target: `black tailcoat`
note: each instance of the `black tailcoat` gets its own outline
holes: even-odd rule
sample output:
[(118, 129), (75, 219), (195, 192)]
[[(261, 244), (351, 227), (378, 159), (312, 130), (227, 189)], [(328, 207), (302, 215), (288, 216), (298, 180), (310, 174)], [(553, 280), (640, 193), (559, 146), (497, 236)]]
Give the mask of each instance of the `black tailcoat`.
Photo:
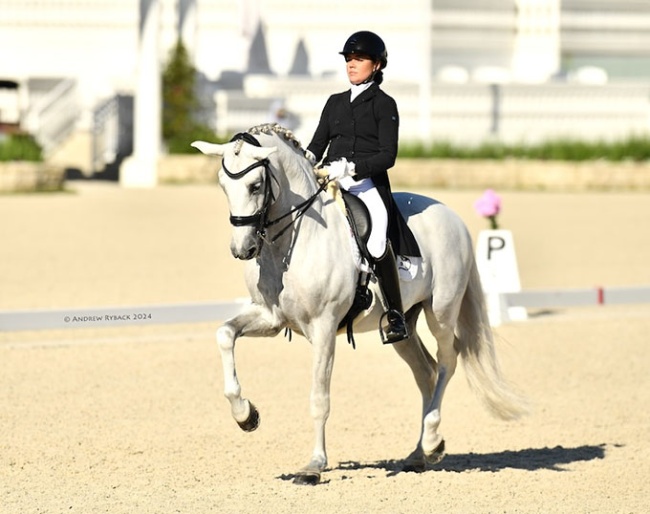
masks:
[(382, 90), (374, 83), (350, 103), (350, 91), (331, 95), (327, 101), (312, 140), (307, 149), (313, 153), (319, 162), (327, 149), (325, 164), (344, 158), (355, 163), (355, 179), (372, 178), (373, 182), (386, 206), (389, 221), (388, 236), (397, 255), (420, 256), (420, 252), (416, 241), (394, 202), (391, 191), (387, 170), (395, 164), (398, 148), (399, 116), (395, 100)]

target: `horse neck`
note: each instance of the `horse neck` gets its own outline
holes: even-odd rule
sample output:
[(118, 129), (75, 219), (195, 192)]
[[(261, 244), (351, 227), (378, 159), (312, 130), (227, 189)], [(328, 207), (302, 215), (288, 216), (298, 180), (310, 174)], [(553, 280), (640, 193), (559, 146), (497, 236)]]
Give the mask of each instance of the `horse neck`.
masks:
[[(326, 197), (325, 193), (321, 193), (300, 219), (296, 219), (297, 214), (288, 215), (283, 221), (279, 222), (277, 230), (281, 230), (293, 221), (293, 227), (289, 228), (277, 247), (281, 252), (289, 250), (285, 247), (296, 244), (310, 244), (314, 238), (322, 240), (325, 235), (329, 238), (336, 238), (338, 233), (342, 234), (347, 233), (342, 227), (345, 220), (341, 212), (337, 212), (339, 208)], [(280, 185), (280, 192), (270, 211), (270, 218), (275, 219), (292, 211), (318, 193), (319, 187), (314, 174), (310, 166), (303, 166), (298, 155), (289, 150), (284, 150), (275, 154), (273, 160), (276, 176)], [(301, 241), (295, 242), (292, 235), (296, 227), (298, 230), (297, 238)], [(319, 226), (334, 229), (327, 231), (319, 231)]]
[(304, 169), (299, 161), (299, 156), (289, 150), (284, 149), (276, 153), (276, 162), (275, 171), (280, 190), (277, 196), (277, 199), (273, 206), (273, 214), (277, 216), (283, 214), (296, 207), (314, 195), (318, 189), (315, 179), (308, 175), (309, 171)]

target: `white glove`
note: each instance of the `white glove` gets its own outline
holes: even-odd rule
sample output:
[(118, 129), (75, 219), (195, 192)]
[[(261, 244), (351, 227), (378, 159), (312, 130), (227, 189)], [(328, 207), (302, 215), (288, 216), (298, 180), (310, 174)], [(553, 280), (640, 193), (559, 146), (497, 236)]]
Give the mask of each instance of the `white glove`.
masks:
[(329, 179), (332, 180), (339, 180), (345, 177), (350, 176), (354, 173), (355, 169), (355, 164), (349, 162), (345, 158), (338, 160), (331, 163), (324, 168), (327, 170)]

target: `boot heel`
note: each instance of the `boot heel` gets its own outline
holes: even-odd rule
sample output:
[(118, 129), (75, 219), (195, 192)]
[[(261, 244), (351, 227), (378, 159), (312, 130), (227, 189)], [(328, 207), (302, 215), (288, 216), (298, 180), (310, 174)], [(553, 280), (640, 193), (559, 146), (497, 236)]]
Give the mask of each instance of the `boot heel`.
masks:
[[(379, 327), (380, 336), (384, 344), (391, 344), (405, 339), (409, 337), (408, 331), (406, 325), (402, 303), (398, 272), (396, 267), (395, 258), (390, 242), (387, 242), (386, 250), (383, 256), (375, 260), (373, 267), (374, 272), (385, 303), (386, 311), (380, 318)], [(384, 318), (387, 318), (387, 328), (384, 330)]]
[[(404, 316), (399, 312), (395, 310), (384, 313), (380, 318), (379, 327), (380, 337), (383, 344), (393, 344), (403, 340), (408, 339), (409, 335)], [(387, 326), (384, 326), (384, 319), (388, 320)]]

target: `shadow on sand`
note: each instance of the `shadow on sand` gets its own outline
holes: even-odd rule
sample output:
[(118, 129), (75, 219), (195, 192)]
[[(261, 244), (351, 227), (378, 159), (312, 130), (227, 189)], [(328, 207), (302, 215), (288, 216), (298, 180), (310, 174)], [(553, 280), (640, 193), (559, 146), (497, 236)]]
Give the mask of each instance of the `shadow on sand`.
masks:
[[(448, 454), (441, 463), (431, 467), (426, 471), (450, 471), (454, 472), (477, 471), (497, 472), (506, 469), (518, 469), (530, 471), (543, 470), (564, 471), (563, 466), (577, 462), (601, 459), (605, 457), (606, 444), (587, 445), (571, 448), (559, 446), (552, 448), (528, 449), (481, 454), (476, 453), (458, 454)], [(366, 464), (351, 462), (341, 463), (336, 469), (354, 469), (373, 468), (384, 469), (389, 472), (389, 476), (402, 472), (405, 462), (400, 460), (392, 460)]]
[[(529, 449), (481, 454), (476, 453), (456, 454), (448, 454), (442, 462), (427, 469), (427, 472), (443, 471), (458, 472), (472, 471), (495, 472), (507, 469), (517, 469), (529, 471), (545, 470), (566, 471), (563, 467), (572, 463), (589, 461), (604, 458), (607, 446), (613, 445), (599, 444), (601, 445), (587, 445), (571, 448), (559, 446), (552, 448)], [(329, 469), (342, 471), (351, 470), (376, 469), (386, 470), (388, 477), (404, 473), (405, 460), (383, 460), (381, 461), (364, 463), (353, 461), (342, 462), (337, 466)], [(276, 477), (285, 480), (292, 480), (295, 475), (283, 475)]]

